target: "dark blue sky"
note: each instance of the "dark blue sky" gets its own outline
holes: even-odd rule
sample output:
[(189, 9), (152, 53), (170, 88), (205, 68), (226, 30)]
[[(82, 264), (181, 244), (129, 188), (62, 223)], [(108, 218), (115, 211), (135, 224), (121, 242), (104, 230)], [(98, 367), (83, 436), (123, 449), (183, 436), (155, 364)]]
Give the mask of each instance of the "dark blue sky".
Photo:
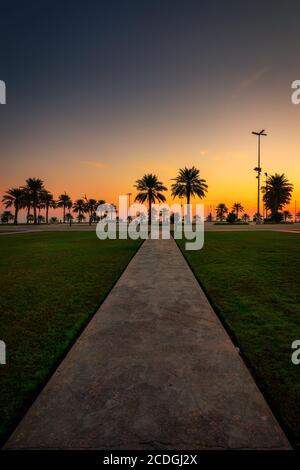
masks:
[[(300, 77), (300, 1), (255, 0), (251, 1), (137, 0), (79, 1), (57, 0), (15, 1), (0, 1), (0, 78), (7, 83), (7, 105), (0, 107), (0, 149), (2, 172), (1, 187), (26, 176), (38, 163), (43, 177), (49, 177), (48, 161), (57, 170), (64, 163), (71, 172), (71, 156), (75, 149), (85, 152), (84, 160), (109, 159), (116, 163), (132, 156), (132, 164), (137, 161), (137, 156), (148, 159), (146, 149), (161, 162), (169, 162), (171, 154), (181, 151), (187, 155), (199, 144), (198, 150), (213, 147), (217, 140), (229, 153), (230, 141), (237, 143), (235, 128), (239, 125), (239, 135), (244, 135), (251, 126), (266, 126), (281, 129), (283, 121), (293, 122), (296, 111), (290, 107), (290, 82)], [(249, 145), (241, 141), (240, 147)]]
[(78, 109), (78, 103), (91, 112), (90, 105), (120, 109), (141, 100), (147, 105), (153, 103), (153, 92), (158, 100), (160, 94), (172, 95), (196, 84), (207, 87), (216, 85), (216, 78), (222, 77), (225, 89), (228, 82), (241, 75), (245, 75), (267, 64), (281, 69), (299, 62), (299, 37), (300, 3), (291, 1), (215, 1), (209, 2), (188, 0), (182, 1), (167, 0), (79, 1), (28, 0), (1, 2), (0, 54), (1, 62), (1, 78), (7, 81), (10, 110), (16, 119), (15, 112), (23, 109), (47, 106), (48, 112), (52, 109), (65, 113), (67, 106)]

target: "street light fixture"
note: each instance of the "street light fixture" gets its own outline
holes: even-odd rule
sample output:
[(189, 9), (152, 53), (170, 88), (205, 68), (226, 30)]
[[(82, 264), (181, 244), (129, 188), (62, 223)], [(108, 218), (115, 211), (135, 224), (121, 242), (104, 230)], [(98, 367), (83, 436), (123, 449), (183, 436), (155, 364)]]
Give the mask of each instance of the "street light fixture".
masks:
[(254, 169), (257, 173), (256, 177), (258, 181), (257, 198), (257, 216), (256, 223), (259, 224), (261, 223), (260, 210), (260, 177), (262, 169), (260, 165), (260, 137), (262, 136), (266, 136), (265, 130), (264, 129), (259, 132), (252, 131), (254, 132), (251, 133), (258, 136), (258, 165)]

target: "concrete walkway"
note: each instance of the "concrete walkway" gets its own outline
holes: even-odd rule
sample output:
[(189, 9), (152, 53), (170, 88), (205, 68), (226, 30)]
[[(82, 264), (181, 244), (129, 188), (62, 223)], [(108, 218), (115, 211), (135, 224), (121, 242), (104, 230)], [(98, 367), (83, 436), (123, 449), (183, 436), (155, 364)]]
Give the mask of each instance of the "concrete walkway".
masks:
[(287, 440), (231, 341), (208, 302), (175, 242), (171, 240), (150, 240), (145, 242), (87, 327), (6, 444), (6, 448), (35, 448), (146, 449), (230, 449), (251, 448), (281, 449), (290, 447)]

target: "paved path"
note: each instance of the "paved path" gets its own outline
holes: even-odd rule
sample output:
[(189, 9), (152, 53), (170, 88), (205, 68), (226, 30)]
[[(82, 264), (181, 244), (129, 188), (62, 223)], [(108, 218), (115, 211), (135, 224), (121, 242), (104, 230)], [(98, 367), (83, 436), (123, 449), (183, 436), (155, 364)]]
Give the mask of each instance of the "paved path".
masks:
[(104, 449), (168, 449), (289, 448), (288, 442), (235, 348), (212, 309), (173, 239), (167, 240), (150, 240), (145, 242), (85, 330), (6, 444), (6, 448), (81, 448)]

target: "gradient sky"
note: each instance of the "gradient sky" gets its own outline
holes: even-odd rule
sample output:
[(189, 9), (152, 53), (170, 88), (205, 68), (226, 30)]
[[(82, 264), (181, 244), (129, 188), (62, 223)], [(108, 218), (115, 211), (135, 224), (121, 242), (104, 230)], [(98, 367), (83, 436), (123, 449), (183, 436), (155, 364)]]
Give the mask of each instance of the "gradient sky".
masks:
[(250, 131), (265, 128), (268, 134), (262, 141), (262, 168), (269, 173), (284, 172), (295, 186), (292, 207), (296, 198), (300, 202), (300, 107), (291, 103), (291, 82), (300, 78), (300, 1), (255, 1), (130, 0), (84, 1), (1, 1), (0, 56), (0, 78), (7, 83), (7, 105), (0, 105), (0, 152), (1, 158), (0, 191), (23, 184), (27, 177), (40, 177), (55, 197), (65, 191), (74, 199), (85, 195), (117, 203), (118, 194), (134, 193), (133, 183), (146, 172), (155, 172), (168, 187), (180, 166), (196, 165), (210, 188), (204, 203), (208, 206), (224, 202), (229, 206), (239, 200), (251, 215), (256, 209), (256, 181), (253, 169), (256, 165), (257, 141)]

